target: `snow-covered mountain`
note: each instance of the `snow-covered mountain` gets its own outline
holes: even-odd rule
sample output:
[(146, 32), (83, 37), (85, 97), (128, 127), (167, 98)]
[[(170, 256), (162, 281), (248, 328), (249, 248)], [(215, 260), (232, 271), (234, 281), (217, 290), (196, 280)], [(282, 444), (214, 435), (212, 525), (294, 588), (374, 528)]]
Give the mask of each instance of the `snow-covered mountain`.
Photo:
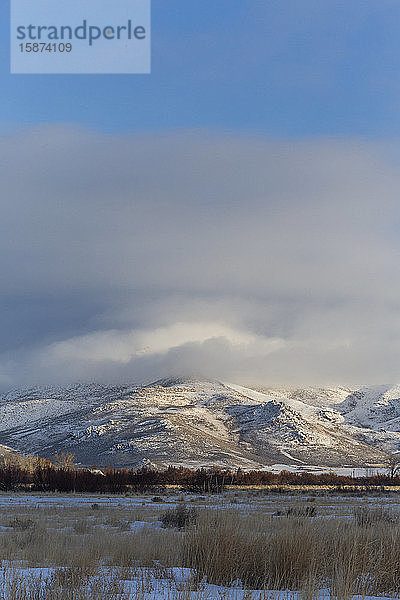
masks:
[(352, 466), (384, 464), (389, 453), (400, 449), (400, 386), (308, 388), (250, 388), (228, 383), (182, 379), (166, 379), (147, 386), (79, 384), (63, 388), (48, 387), (12, 391), (0, 397), (0, 443), (24, 453), (34, 453), (51, 459), (57, 451), (71, 450), (82, 465), (134, 466), (150, 462), (158, 465), (181, 464), (190, 466), (211, 465), (248, 468), (263, 468), (275, 463), (291, 465)]

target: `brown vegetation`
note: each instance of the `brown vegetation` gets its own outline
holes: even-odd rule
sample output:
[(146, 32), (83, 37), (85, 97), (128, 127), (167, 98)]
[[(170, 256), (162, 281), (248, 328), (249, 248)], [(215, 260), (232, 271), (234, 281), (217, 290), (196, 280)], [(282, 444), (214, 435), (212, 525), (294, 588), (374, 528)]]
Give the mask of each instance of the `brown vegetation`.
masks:
[(394, 488), (400, 485), (400, 476), (395, 476), (391, 473), (361, 477), (339, 476), (332, 472), (319, 474), (311, 473), (293, 473), (284, 470), (279, 473), (264, 471), (230, 471), (217, 468), (191, 470), (183, 467), (169, 467), (163, 471), (145, 467), (138, 469), (114, 469), (109, 467), (101, 471), (97, 469), (79, 469), (73, 466), (73, 454), (63, 453), (57, 457), (55, 466), (46, 460), (34, 457), (15, 457), (0, 465), (0, 490), (28, 490), (54, 492), (109, 493), (140, 492), (150, 489), (156, 490), (166, 486), (177, 486), (194, 493), (220, 493), (227, 487), (272, 487), (284, 490), (286, 486), (296, 486), (307, 488), (328, 486), (344, 491), (350, 488), (359, 489), (378, 489), (387, 486)]
[[(194, 518), (182, 523), (177, 519), (164, 529), (150, 527), (132, 532), (130, 524), (137, 519), (157, 519), (157, 507), (142, 509), (103, 508), (23, 509), (5, 510), (1, 516), (0, 524), (11, 529), (0, 533), (1, 560), (9, 564), (55, 567), (44, 589), (48, 586), (48, 595), (34, 594), (34, 583), (26, 580), (15, 583), (14, 592), (4, 596), (11, 600), (36, 598), (40, 600), (97, 598), (126, 598), (121, 587), (121, 579), (131, 579), (146, 569), (163, 578), (174, 577), (167, 569), (176, 566), (191, 567), (194, 580), (228, 586), (239, 579), (247, 589), (282, 589), (301, 590), (304, 597), (313, 598), (317, 589), (326, 588), (342, 600), (354, 594), (389, 594), (397, 598), (400, 591), (400, 576), (398, 569), (400, 558), (400, 520), (392, 513), (364, 508), (361, 520), (358, 512), (351, 519), (311, 517), (305, 508), (294, 501), (283, 516), (268, 515), (259, 511), (245, 513), (236, 509), (197, 509)], [(105, 569), (111, 569), (109, 576), (102, 576), (92, 594), (76, 590)], [(189, 510), (179, 504), (174, 512), (177, 517)], [(21, 591), (27, 588), (33, 587), (24, 597)]]

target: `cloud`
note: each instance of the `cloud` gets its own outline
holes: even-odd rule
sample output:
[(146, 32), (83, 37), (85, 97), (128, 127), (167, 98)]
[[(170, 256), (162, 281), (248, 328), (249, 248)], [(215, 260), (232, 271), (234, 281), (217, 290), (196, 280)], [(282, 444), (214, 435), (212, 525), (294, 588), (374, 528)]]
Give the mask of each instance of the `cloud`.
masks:
[[(231, 346), (247, 346), (258, 342), (257, 336), (236, 330), (218, 323), (187, 322), (185, 323), (176, 323), (170, 326), (151, 330), (137, 330), (120, 332), (116, 330), (98, 332), (55, 343), (46, 349), (50, 358), (61, 362), (65, 360), (91, 362), (115, 361), (126, 364), (137, 356), (165, 353), (189, 343), (201, 344), (209, 340), (220, 338), (225, 339)], [(270, 345), (276, 345), (279, 340), (269, 340)]]
[(2, 285), (0, 320), (0, 384), (4, 387), (40, 382), (82, 379), (147, 379), (175, 372), (271, 383), (314, 383), (381, 382), (399, 380), (400, 324), (399, 309), (400, 195), (399, 155), (397, 146), (354, 140), (312, 140), (288, 142), (201, 132), (139, 136), (104, 135), (69, 127), (44, 126), (0, 138), (0, 174), (2, 202), (0, 229), (0, 269)]

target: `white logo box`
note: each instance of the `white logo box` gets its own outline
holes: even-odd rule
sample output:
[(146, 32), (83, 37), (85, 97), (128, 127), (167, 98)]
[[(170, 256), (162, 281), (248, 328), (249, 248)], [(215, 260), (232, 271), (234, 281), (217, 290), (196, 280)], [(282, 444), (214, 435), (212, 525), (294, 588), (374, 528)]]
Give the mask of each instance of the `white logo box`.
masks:
[(151, 70), (151, 0), (11, 0), (10, 39), (11, 73), (18, 74), (149, 74)]

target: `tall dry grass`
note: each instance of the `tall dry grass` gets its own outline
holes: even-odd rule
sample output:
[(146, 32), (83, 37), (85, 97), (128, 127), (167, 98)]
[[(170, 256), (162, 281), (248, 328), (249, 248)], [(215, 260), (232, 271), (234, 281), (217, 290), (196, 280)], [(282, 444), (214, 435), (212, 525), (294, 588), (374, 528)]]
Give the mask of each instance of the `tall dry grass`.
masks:
[(58, 569), (46, 576), (27, 576), (23, 573), (10, 569), (3, 569), (0, 573), (0, 600), (132, 600), (141, 598), (139, 594), (135, 595), (125, 590), (123, 584), (117, 574), (108, 574), (101, 577), (93, 578), (80, 569)]
[(0, 537), (0, 561), (33, 566), (58, 566), (90, 569), (95, 570), (99, 565), (128, 567), (137, 566), (151, 566), (157, 561), (168, 567), (179, 565), (181, 555), (182, 535), (175, 529), (170, 530), (146, 528), (135, 532), (130, 531), (130, 525), (138, 520), (151, 522), (157, 519), (153, 510), (129, 510), (116, 507), (102, 510), (94, 510), (89, 507), (63, 509), (15, 509), (0, 511)]
[[(169, 519), (167, 524), (177, 526), (161, 529), (153, 528), (131, 531), (130, 524), (136, 520), (159, 520), (161, 513), (151, 509), (147, 512), (115, 508), (103, 509), (77, 508), (42, 510), (13, 509), (0, 512), (0, 524), (7, 529), (0, 530), (0, 559), (8, 565), (64, 567), (63, 571), (57, 570), (57, 580), (52, 580), (47, 596), (24, 592), (27, 582), (14, 580), (7, 596), (0, 596), (0, 600), (25, 600), (32, 598), (52, 600), (56, 597), (69, 600), (104, 597), (125, 600), (122, 589), (118, 587), (119, 573), (132, 574), (140, 567), (148, 567), (165, 575), (165, 568), (182, 566), (193, 569), (193, 580), (225, 585), (240, 580), (247, 589), (278, 589), (301, 590), (303, 600), (312, 600), (320, 588), (330, 589), (335, 598), (346, 599), (357, 593), (361, 595), (383, 594), (400, 597), (400, 521), (397, 512), (380, 509), (358, 508), (350, 518), (320, 517), (318, 507), (314, 513), (306, 509), (308, 504), (293, 503), (292, 510), (276, 511), (275, 516), (259, 511), (232, 508), (218, 509), (197, 508), (184, 523)], [(89, 597), (83, 581), (107, 567), (112, 567), (116, 575), (100, 581), (110, 589), (94, 590)], [(59, 596), (51, 596), (54, 589), (59, 589)]]
[(308, 594), (319, 588), (330, 588), (337, 598), (347, 598), (352, 594), (385, 593), (400, 594), (400, 525), (398, 521), (372, 520), (367, 525), (361, 524), (355, 519), (339, 519), (335, 518), (319, 519), (304, 517), (265, 517), (261, 515), (245, 516), (237, 511), (206, 511), (201, 514), (196, 526), (188, 531), (184, 539), (183, 558), (184, 565), (196, 569), (200, 577), (206, 577), (209, 582), (227, 586), (236, 579), (240, 579), (245, 587), (256, 589), (299, 589), (308, 590)]

